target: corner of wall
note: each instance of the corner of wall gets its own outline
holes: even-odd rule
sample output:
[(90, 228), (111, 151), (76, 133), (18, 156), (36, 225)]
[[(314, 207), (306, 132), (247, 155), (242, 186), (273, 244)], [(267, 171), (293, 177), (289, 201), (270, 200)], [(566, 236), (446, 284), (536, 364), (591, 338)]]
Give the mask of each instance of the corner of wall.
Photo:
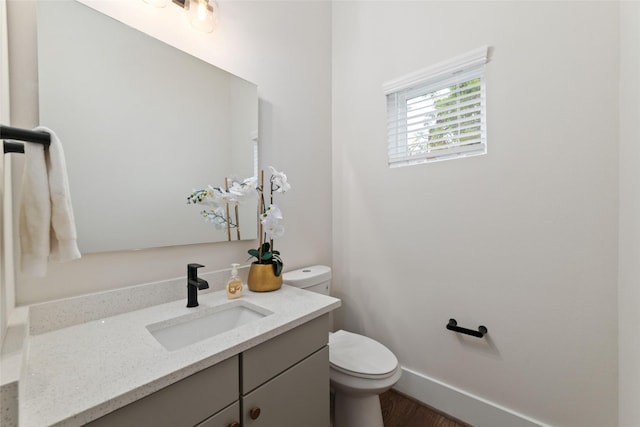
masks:
[(637, 54), (640, 44), (640, 3), (631, 1), (620, 1), (620, 27), (619, 124), (619, 200), (618, 295), (618, 417), (620, 426), (633, 426), (640, 425), (640, 408), (637, 404), (640, 393), (640, 338), (637, 332), (640, 325), (640, 290), (637, 285), (640, 280), (640, 268), (638, 261), (640, 254), (640, 195), (636, 186), (640, 178), (640, 147), (636, 144), (640, 134), (640, 123), (636, 120), (640, 114), (640, 85), (637, 77), (640, 72), (640, 60)]

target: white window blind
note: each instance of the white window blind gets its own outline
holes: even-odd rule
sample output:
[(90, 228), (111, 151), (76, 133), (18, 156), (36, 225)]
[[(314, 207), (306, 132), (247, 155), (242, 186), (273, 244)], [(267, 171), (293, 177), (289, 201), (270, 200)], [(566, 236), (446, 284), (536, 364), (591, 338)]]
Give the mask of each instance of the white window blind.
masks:
[(387, 99), (388, 161), (392, 167), (477, 155), (486, 153), (486, 99), (484, 65), (487, 60), (488, 48), (484, 47), (404, 77), (386, 84), (384, 88)]

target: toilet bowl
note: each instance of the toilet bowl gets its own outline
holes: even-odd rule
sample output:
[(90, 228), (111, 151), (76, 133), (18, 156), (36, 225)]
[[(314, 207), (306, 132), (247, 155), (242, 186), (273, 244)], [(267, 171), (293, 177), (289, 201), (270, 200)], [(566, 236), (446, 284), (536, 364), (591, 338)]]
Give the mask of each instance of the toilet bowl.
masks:
[(401, 370), (396, 357), (393, 353), (380, 343), (368, 337), (342, 330), (339, 330), (329, 336), (330, 360), (330, 383), (335, 394), (334, 415), (334, 427), (382, 427), (383, 423), (379, 395), (393, 386), (399, 379), (401, 375)]
[[(395, 355), (382, 344), (368, 337), (342, 330), (329, 334), (330, 383), (334, 394), (334, 410), (333, 427), (383, 427), (383, 423), (379, 395), (393, 386), (401, 377), (401, 368)], [(283, 274), (283, 283), (327, 295), (330, 287), (331, 271), (330, 267), (318, 265), (304, 268)]]

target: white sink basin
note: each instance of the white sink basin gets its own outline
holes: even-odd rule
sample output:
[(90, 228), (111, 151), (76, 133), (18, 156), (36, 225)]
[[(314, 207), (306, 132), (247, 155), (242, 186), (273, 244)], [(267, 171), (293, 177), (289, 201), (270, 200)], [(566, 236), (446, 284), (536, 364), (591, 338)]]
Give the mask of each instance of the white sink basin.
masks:
[(176, 350), (258, 320), (273, 313), (272, 312), (244, 301), (240, 300), (231, 302), (215, 307), (198, 306), (192, 313), (145, 326), (151, 334), (163, 347), (170, 351)]

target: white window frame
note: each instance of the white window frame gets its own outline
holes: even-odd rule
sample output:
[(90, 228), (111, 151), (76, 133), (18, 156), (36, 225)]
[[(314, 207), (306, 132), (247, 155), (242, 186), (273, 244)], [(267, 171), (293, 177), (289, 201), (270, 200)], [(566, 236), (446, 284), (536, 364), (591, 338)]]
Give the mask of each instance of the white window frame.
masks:
[[(383, 84), (383, 90), (387, 99), (388, 135), (388, 158), (390, 167), (396, 167), (487, 154), (486, 123), (486, 106), (485, 65), (489, 59), (489, 47), (485, 46)], [(426, 143), (410, 145), (409, 140), (412, 132), (411, 118), (409, 112), (408, 101), (418, 99), (422, 96), (433, 98), (435, 93), (448, 90), (451, 86), (471, 81), (479, 78), (477, 99), (474, 104), (479, 100), (479, 107), (474, 107), (474, 112), (479, 113), (475, 120), (479, 129), (474, 134), (475, 138), (471, 141), (461, 141), (454, 137), (448, 137), (451, 143), (433, 147), (434, 144)]]

